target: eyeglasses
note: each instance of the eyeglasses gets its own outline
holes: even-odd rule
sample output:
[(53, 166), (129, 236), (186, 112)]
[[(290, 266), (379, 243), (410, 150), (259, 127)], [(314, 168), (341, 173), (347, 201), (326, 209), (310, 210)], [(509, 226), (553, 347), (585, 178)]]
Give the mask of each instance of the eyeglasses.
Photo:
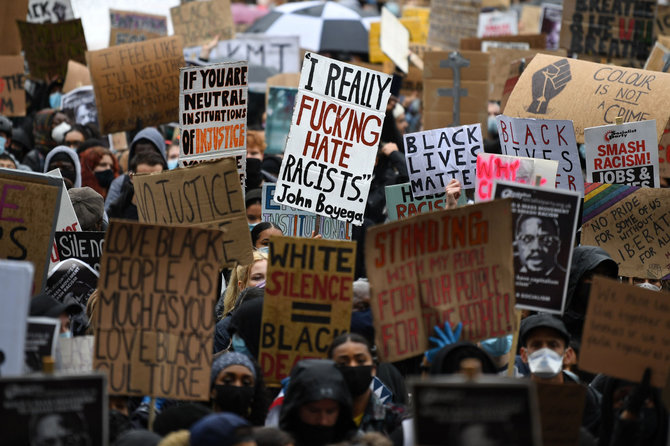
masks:
[(559, 239), (557, 236), (551, 235), (540, 235), (538, 236), (529, 234), (525, 234), (518, 237), (518, 239), (525, 244), (531, 244), (535, 241), (542, 246), (550, 246), (554, 244), (558, 243)]

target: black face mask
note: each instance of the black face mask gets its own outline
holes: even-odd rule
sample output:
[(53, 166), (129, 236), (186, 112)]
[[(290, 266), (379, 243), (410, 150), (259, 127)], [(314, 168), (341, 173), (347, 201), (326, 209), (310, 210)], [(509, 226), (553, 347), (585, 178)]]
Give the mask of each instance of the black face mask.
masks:
[(100, 186), (104, 188), (108, 188), (112, 182), (114, 178), (114, 174), (112, 169), (107, 169), (102, 171), (94, 172), (94, 174)]
[(296, 431), (294, 433), (297, 438), (297, 444), (315, 446), (327, 445), (334, 442), (335, 434), (335, 426), (327, 426), (307, 424), (303, 422), (299, 422)]
[(368, 389), (372, 380), (372, 370), (373, 366), (369, 365), (364, 365), (362, 366), (357, 366), (353, 367), (345, 366), (340, 366), (339, 369), (341, 372), (352, 396), (356, 397), (365, 393)]
[(249, 413), (251, 404), (253, 400), (254, 391), (254, 387), (243, 386), (241, 387), (223, 384), (223, 385), (214, 385), (215, 393), (215, 402), (221, 411), (234, 413), (242, 417), (246, 417)]

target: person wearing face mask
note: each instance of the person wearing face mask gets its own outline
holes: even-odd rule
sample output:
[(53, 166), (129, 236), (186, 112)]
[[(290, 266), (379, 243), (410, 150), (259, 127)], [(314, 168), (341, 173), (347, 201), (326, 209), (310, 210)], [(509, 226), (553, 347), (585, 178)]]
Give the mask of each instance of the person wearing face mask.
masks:
[(80, 159), (82, 179), (82, 185), (90, 187), (97, 192), (104, 198), (107, 196), (108, 190), (113, 180), (118, 176), (119, 170), (118, 162), (110, 150), (105, 148), (100, 144), (87, 149), (80, 154)]
[(68, 147), (64, 146), (58, 146), (49, 152), (46, 157), (45, 162), (44, 173), (46, 173), (57, 168), (60, 170), (67, 189), (81, 187), (81, 172), (80, 161), (75, 151)]
[(259, 369), (248, 356), (237, 352), (227, 352), (216, 358), (212, 365), (210, 386), (211, 386), (210, 396), (214, 412), (229, 412), (234, 413), (248, 420), (252, 425), (259, 426), (263, 425), (269, 405), (269, 401), (262, 374)]
[(280, 227), (271, 222), (262, 222), (255, 225), (251, 230), (252, 246), (256, 249), (266, 253), (268, 252), (269, 240), (271, 236), (282, 236), (283, 233)]
[(250, 232), (261, 222), (262, 212), (262, 190), (258, 188), (249, 190), (246, 194), (245, 198), (246, 214)]
[(0, 115), (0, 154), (2, 154), (9, 150), (11, 146), (13, 128), (12, 123), (7, 117)]
[(215, 311), (218, 319), (222, 319), (226, 315), (230, 313), (234, 307), (239, 295), (241, 291), (248, 287), (256, 286), (266, 280), (268, 254), (258, 251), (254, 251), (253, 256), (253, 262), (248, 265), (238, 265), (233, 269), (224, 294), (222, 299), (217, 302)]
[[(570, 334), (561, 320), (549, 314), (536, 314), (523, 319), (520, 329), (519, 341), (522, 346), (520, 350), (521, 360), (528, 365), (530, 372), (530, 379), (540, 382), (558, 384), (581, 384), (578, 377), (570, 372), (563, 370), (564, 359), (570, 343)], [(589, 430), (593, 435), (597, 435), (600, 421), (600, 404), (601, 396), (598, 391), (589, 386), (587, 388), (582, 426)]]

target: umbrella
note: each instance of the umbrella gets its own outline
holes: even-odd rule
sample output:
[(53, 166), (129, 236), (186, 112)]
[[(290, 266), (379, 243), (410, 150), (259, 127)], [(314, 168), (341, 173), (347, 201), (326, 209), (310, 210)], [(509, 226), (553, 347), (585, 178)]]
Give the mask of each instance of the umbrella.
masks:
[(378, 16), (367, 16), (362, 12), (332, 1), (306, 1), (302, 2), (284, 4), (272, 10), (266, 15), (258, 19), (246, 30), (250, 33), (262, 33), (272, 36), (289, 36), (298, 35), (300, 39), (300, 46), (305, 49), (317, 52), (329, 51), (334, 52), (368, 53), (368, 34), (370, 21), (379, 20)]

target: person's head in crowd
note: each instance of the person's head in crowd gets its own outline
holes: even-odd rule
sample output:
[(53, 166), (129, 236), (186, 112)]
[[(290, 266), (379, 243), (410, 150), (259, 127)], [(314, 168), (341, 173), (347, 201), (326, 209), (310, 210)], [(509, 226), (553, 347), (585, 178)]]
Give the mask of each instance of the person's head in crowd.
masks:
[(559, 253), (560, 243), (560, 236), (558, 224), (556, 220), (551, 218), (541, 218), (530, 214), (520, 215), (517, 221), (516, 230), (516, 238), (514, 245), (518, 254), (519, 262), (521, 267), (519, 273), (547, 276), (560, 269), (557, 258)]
[(8, 151), (11, 146), (13, 130), (12, 122), (7, 117), (0, 115), (0, 154), (5, 153), (3, 152)]
[(263, 130), (248, 130), (247, 133), (247, 156), (246, 154), (247, 159), (251, 158), (258, 159), (262, 161), (264, 157), (264, 153), (266, 148), (265, 133)]
[(275, 224), (271, 222), (261, 222), (256, 225), (251, 231), (252, 244), (253, 248), (262, 250), (266, 252), (269, 245), (269, 241), (270, 237), (275, 236), (282, 236), (283, 234), (282, 230)]
[(296, 441), (296, 446), (319, 446), (347, 440), (355, 429), (352, 413), (352, 403), (351, 396), (344, 378), (333, 361), (308, 359), (298, 362), (291, 372), (289, 382), (280, 414), (279, 427), (293, 436)]
[(15, 159), (8, 153), (3, 153), (1, 154), (0, 155), (0, 168), (15, 169), (18, 167)]
[(239, 353), (243, 353), (257, 361), (259, 349), (261, 324), (263, 311), (263, 297), (242, 302), (232, 315), (229, 330), (233, 350)]
[(72, 188), (68, 190), (69, 196), (82, 231), (101, 231), (105, 229), (103, 226), (104, 212), (104, 200), (101, 195), (90, 187), (83, 187), (79, 188)]
[(56, 133), (62, 136), (65, 130), (65, 127), (69, 127), (69, 123), (67, 115), (62, 112), (50, 109), (46, 109), (39, 112), (35, 115), (33, 127), (33, 132), (34, 146), (42, 155), (46, 155), (49, 151), (58, 145), (52, 135), (55, 128), (64, 123), (68, 126), (61, 126)]
[(188, 429), (183, 429), (181, 430), (173, 431), (163, 437), (163, 439), (159, 442), (158, 446), (190, 446), (190, 433)]
[(60, 330), (60, 334), (66, 334), (70, 332), (70, 328), (71, 316), (81, 313), (82, 307), (74, 302), (69, 304), (60, 302), (54, 298), (45, 293), (37, 295), (31, 299), (30, 306), (30, 316), (41, 316), (59, 319), (61, 323)]
[(545, 382), (564, 383), (562, 372), (565, 356), (570, 344), (570, 334), (562, 321), (553, 315), (539, 313), (525, 318), (521, 323), (519, 339), (521, 346), (520, 352), (522, 361), (528, 365), (531, 373), (531, 379)]
[(263, 175), (266, 181), (276, 182), (279, 175), (282, 159), (275, 155), (264, 155), (261, 167)]
[(129, 173), (134, 174), (141, 174), (158, 173), (163, 172), (166, 168), (166, 163), (164, 158), (159, 153), (151, 151), (142, 151), (133, 156), (129, 164)]
[(251, 189), (245, 196), (245, 200), (247, 220), (249, 225), (249, 229), (252, 230), (255, 226), (261, 222), (262, 212), (262, 189)]
[(119, 196), (113, 201), (109, 207), (108, 214), (109, 218), (119, 218), (138, 221), (138, 213), (136, 203), (136, 199), (134, 191), (133, 180), (134, 175), (139, 174), (161, 173), (165, 168), (165, 160), (160, 154), (155, 151), (150, 150), (137, 153), (131, 160), (129, 166), (129, 177), (123, 177), (123, 182)]
[(263, 425), (267, 414), (269, 403), (261, 371), (253, 362), (249, 356), (242, 353), (231, 351), (222, 354), (215, 359), (212, 365), (210, 388), (210, 398), (215, 412), (229, 412), (234, 413), (248, 420), (254, 425)]
[(253, 251), (253, 263), (246, 265), (238, 265), (232, 271), (224, 296), (224, 315), (229, 313), (233, 308), (241, 291), (249, 287), (255, 287), (260, 285), (264, 285), (266, 278), (268, 255), (259, 251)]
[(113, 446), (157, 446), (161, 440), (161, 437), (155, 433), (145, 429), (130, 429), (120, 434)]
[(294, 439), (287, 433), (275, 427), (254, 427), (253, 432), (254, 438), (258, 446), (294, 446)]
[(77, 151), (79, 147), (89, 136), (89, 132), (83, 125), (75, 124), (64, 134), (63, 145), (67, 146)]
[(360, 278), (354, 281), (352, 288), (353, 288), (353, 307), (354, 311), (364, 311), (370, 309), (370, 286), (369, 281), (365, 278)]
[(200, 403), (185, 403), (169, 407), (157, 414), (153, 426), (153, 431), (164, 437), (173, 432), (178, 431), (187, 430), (199, 420), (212, 413), (211, 409)]
[(406, 118), (405, 108), (400, 103), (396, 103), (396, 104), (393, 110), (393, 116), (395, 120), (397, 128), (401, 135), (405, 134), (409, 124)]
[(75, 151), (65, 146), (58, 146), (49, 152), (46, 157), (45, 162), (44, 173), (48, 172), (57, 168), (59, 169), (67, 188), (69, 189), (73, 187), (77, 188), (81, 187), (81, 170), (79, 158)]
[[(483, 350), (470, 342), (464, 341), (460, 341), (445, 346), (436, 353), (430, 366), (429, 373), (432, 375), (445, 375), (458, 373), (462, 373), (466, 365), (466, 360), (476, 360), (474, 363), (478, 366), (480, 372), (484, 374), (496, 374), (498, 370), (490, 356)], [(470, 361), (470, 365), (474, 362)]]
[(169, 170), (177, 169), (178, 165), (180, 150), (179, 143), (180, 142), (176, 141), (169, 146), (167, 153), (167, 166)]
[(663, 283), (662, 279), (644, 278), (638, 277), (634, 277), (631, 279), (631, 283), (639, 287), (656, 291), (661, 291), (663, 287)]
[(262, 160), (255, 158), (246, 158), (246, 169), (245, 186), (247, 192), (259, 188), (261, 188), (264, 180), (264, 177), (262, 171)]
[(253, 438), (252, 428), (249, 422), (245, 419), (235, 414), (223, 412), (209, 415), (193, 425), (190, 430), (190, 446), (255, 446), (256, 444)]
[(23, 162), (24, 157), (31, 151), (33, 145), (31, 140), (29, 136), (23, 128), (19, 127), (13, 129), (11, 139), (10, 146), (5, 149), (12, 154), (19, 163)]
[(501, 115), (501, 104), (497, 101), (488, 101), (488, 108), (487, 129), (489, 138), (496, 138), (498, 135), (496, 116)]
[(162, 160), (163, 171), (168, 169), (165, 141), (160, 132), (156, 128), (150, 127), (146, 127), (136, 134), (131, 143), (129, 150), (129, 163), (131, 163), (136, 156), (142, 153), (158, 153)]
[(110, 150), (104, 147), (100, 144), (89, 148), (80, 153), (80, 159), (82, 178), (82, 185), (87, 186), (93, 189), (105, 198), (112, 182), (119, 175), (119, 169), (118, 162)]

